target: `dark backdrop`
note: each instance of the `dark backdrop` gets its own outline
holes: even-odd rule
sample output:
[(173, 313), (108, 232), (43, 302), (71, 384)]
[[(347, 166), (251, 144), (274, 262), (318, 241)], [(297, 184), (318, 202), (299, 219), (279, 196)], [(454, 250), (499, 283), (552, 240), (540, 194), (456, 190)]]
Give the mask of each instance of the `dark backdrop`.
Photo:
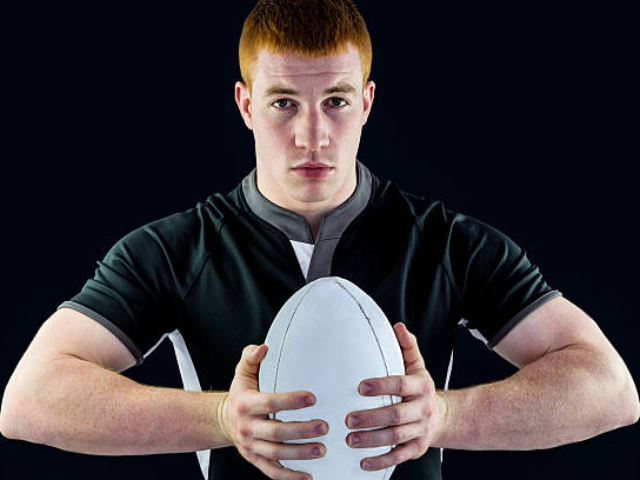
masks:
[[(415, 8), (418, 2), (359, 2), (374, 42), (373, 78), (377, 84), (373, 113), (364, 130), (359, 156), (381, 179), (396, 180), (404, 190), (444, 201), (447, 207), (490, 223), (522, 245), (552, 285), (594, 318), (639, 379), (637, 308), (637, 192), (633, 161), (637, 163), (637, 76), (632, 59), (637, 56), (628, 13), (615, 7), (463, 6)], [(239, 77), (237, 45), (243, 21), (254, 2), (238, 1), (199, 10), (189, 6), (140, 6), (87, 2), (82, 6), (32, 6), (4, 13), (3, 112), (2, 171), (4, 276), (0, 376), (2, 388), (40, 325), (60, 303), (78, 292), (109, 248), (122, 236), (141, 225), (191, 207), (213, 193), (230, 191), (255, 164), (253, 137), (243, 124), (233, 99), (234, 83)], [(443, 468), (445, 479), (464, 479), (471, 475), (494, 479), (639, 478), (639, 428), (636, 424), (574, 445), (536, 452), (487, 452), (445, 451)], [(93, 479), (199, 478), (196, 454), (125, 457), (99, 457), (65, 452), (53, 448), (0, 438), (0, 477), (35, 479), (59, 474), (68, 480)], [(460, 328), (457, 334), (451, 387), (456, 388), (506, 377), (516, 370)], [(181, 387), (170, 341), (163, 343), (143, 365), (125, 374), (146, 384)]]

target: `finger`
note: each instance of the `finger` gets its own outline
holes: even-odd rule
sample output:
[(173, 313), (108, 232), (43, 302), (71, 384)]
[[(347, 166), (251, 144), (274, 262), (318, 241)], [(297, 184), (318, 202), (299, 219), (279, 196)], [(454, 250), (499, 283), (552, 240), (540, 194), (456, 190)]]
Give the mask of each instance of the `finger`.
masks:
[(282, 466), (278, 461), (266, 458), (259, 455), (250, 455), (249, 458), (252, 464), (253, 464), (272, 480), (311, 480), (312, 478), (310, 475), (303, 472), (295, 471)]
[(249, 345), (244, 348), (242, 352), (241, 359), (236, 368), (237, 372), (243, 375), (257, 378), (258, 375), (259, 365), (266, 355), (268, 347), (265, 343), (259, 346), (253, 345)]
[(326, 447), (321, 443), (313, 443), (295, 444), (279, 443), (255, 439), (252, 442), (252, 451), (266, 458), (276, 460), (292, 460), (315, 459), (320, 458), (326, 454)]
[(378, 470), (388, 468), (392, 466), (400, 464), (408, 460), (416, 458), (420, 455), (418, 442), (414, 440), (395, 447), (387, 454), (375, 457), (370, 457), (364, 458), (361, 462), (361, 467), (365, 470)]
[(423, 433), (423, 426), (418, 422), (411, 423), (390, 428), (385, 428), (368, 431), (360, 431), (348, 434), (346, 438), (346, 444), (353, 448), (372, 448), (382, 446), (392, 446), (399, 445), (420, 437)]
[[(367, 379), (361, 382), (358, 389), (361, 394), (367, 396), (390, 395), (394, 395), (402, 397), (407, 397), (421, 394), (424, 390), (424, 372), (421, 372), (421, 375), (393, 375), (386, 377)], [(365, 390), (365, 386), (369, 386), (371, 390)]]
[(295, 410), (309, 407), (315, 404), (316, 400), (315, 396), (311, 392), (305, 391), (298, 391), (296, 392), (270, 393), (256, 393), (251, 396), (251, 401), (247, 401), (245, 413), (252, 415), (263, 415), (288, 410)]
[(360, 429), (374, 427), (383, 427), (401, 425), (417, 421), (422, 420), (422, 415), (419, 408), (420, 402), (403, 402), (389, 406), (382, 407), (374, 409), (353, 412), (348, 415), (345, 420), (347, 427)]
[(416, 373), (417, 371), (426, 370), (425, 364), (417, 342), (417, 337), (408, 330), (404, 323), (398, 321), (393, 328), (401, 347), (405, 365), (406, 374)]
[(295, 440), (319, 437), (327, 434), (329, 429), (327, 422), (318, 419), (309, 421), (293, 421), (283, 422), (279, 420), (254, 420), (251, 424), (252, 431), (251, 432), (251, 437), (276, 442), (282, 442), (288, 440)]

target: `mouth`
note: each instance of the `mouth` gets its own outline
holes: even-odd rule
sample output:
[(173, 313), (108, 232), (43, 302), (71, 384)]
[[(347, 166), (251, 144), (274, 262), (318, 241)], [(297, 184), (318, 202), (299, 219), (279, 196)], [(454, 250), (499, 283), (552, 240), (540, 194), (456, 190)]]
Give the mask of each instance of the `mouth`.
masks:
[(296, 167), (294, 167), (294, 169), (305, 168), (315, 169), (320, 168), (332, 168), (330, 166), (320, 162), (304, 162), (306, 163), (300, 165)]
[(307, 178), (321, 178), (325, 177), (331, 173), (334, 169), (333, 167), (323, 166), (316, 166), (312, 167), (304, 166), (302, 167), (294, 168), (293, 172), (300, 176)]

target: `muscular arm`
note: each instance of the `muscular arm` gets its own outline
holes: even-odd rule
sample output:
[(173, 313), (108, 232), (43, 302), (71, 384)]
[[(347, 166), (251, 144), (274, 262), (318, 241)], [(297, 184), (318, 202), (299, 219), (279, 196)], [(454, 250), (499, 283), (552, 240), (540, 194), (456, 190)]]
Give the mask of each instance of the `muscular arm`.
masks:
[[(120, 341), (102, 326), (80, 313), (69, 309), (60, 309), (44, 324), (23, 356), (6, 388), (0, 413), (0, 428), (4, 436), (48, 445), (73, 452), (104, 455), (134, 455), (193, 451), (230, 445), (218, 422), (225, 392), (188, 392), (183, 390), (142, 385), (118, 373), (136, 363), (133, 357)], [(71, 348), (64, 348), (64, 343), (78, 345), (76, 354), (68, 353)], [(92, 350), (88, 345), (101, 346)]]
[(447, 405), (445, 424), (432, 446), (458, 449), (479, 450), (527, 450), (548, 448), (587, 439), (610, 430), (637, 422), (639, 413), (638, 393), (631, 376), (623, 361), (593, 321), (580, 309), (564, 298), (556, 298), (534, 311), (507, 335), (495, 349), (502, 356), (521, 369), (505, 380), (458, 390), (438, 392), (445, 398)]

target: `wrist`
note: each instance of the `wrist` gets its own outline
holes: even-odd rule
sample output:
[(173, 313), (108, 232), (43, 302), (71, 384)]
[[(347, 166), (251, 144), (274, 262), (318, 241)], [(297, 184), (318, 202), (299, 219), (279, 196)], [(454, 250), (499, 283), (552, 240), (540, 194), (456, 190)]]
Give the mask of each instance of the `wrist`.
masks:
[(431, 443), (432, 446), (437, 447), (443, 447), (445, 435), (448, 427), (451, 407), (450, 406), (445, 391), (437, 390), (436, 392), (436, 396), (438, 407), (438, 425), (436, 428), (436, 432)]
[(234, 445), (234, 441), (230, 432), (229, 424), (228, 409), (228, 392), (222, 392), (224, 393), (218, 405), (218, 413), (217, 411), (219, 429), (224, 438), (228, 443), (229, 446)]

